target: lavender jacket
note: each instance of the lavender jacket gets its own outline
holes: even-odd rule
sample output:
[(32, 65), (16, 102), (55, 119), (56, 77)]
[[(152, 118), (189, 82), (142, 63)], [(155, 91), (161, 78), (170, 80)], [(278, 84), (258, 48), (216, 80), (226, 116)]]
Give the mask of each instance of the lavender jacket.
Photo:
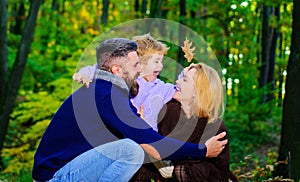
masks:
[(159, 79), (154, 80), (153, 82), (149, 82), (145, 81), (142, 77), (138, 77), (136, 81), (138, 82), (139, 86), (139, 90), (138, 95), (134, 98), (132, 100), (133, 105), (139, 110), (140, 110), (141, 106), (144, 105), (144, 120), (156, 131), (158, 131), (157, 124), (157, 118), (160, 111), (164, 105), (165, 104), (172, 99), (176, 91), (175, 85), (169, 83), (165, 83)]

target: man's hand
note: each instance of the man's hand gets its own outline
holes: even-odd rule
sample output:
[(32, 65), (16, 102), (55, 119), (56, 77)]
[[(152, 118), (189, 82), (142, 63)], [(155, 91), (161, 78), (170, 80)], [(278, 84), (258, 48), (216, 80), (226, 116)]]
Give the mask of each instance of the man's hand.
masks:
[(157, 160), (161, 160), (161, 157), (158, 151), (152, 146), (148, 144), (140, 144), (140, 145), (144, 150), (144, 151), (150, 155), (152, 157)]
[(212, 137), (205, 142), (207, 149), (206, 157), (217, 157), (222, 151), (225, 147), (225, 146), (228, 142), (228, 140), (219, 141), (219, 139), (221, 139), (226, 136), (226, 132), (222, 132), (216, 136)]

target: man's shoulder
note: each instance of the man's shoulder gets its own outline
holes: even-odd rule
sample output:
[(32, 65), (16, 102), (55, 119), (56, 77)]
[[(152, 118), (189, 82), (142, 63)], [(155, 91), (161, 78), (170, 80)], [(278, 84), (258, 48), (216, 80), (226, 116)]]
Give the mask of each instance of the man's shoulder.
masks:
[(84, 86), (83, 86), (77, 90), (72, 94), (72, 98), (69, 99), (74, 100), (74, 98), (78, 98), (80, 100), (87, 98), (91, 98), (97, 95), (110, 95), (111, 93), (111, 89), (112, 83), (104, 80), (98, 79), (94, 79), (90, 84), (88, 88), (87, 88)]
[(97, 90), (105, 90), (103, 91), (107, 90), (106, 91), (110, 89), (112, 86), (113, 85), (112, 82), (107, 81), (107, 80), (100, 79), (96, 79), (94, 83), (94, 89)]

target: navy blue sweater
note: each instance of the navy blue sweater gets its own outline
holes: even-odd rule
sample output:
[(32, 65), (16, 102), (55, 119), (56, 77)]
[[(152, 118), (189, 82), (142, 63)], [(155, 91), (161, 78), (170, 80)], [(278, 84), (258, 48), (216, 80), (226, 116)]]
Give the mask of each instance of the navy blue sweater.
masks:
[(136, 110), (129, 100), (127, 90), (109, 81), (98, 79), (93, 82), (89, 88), (82, 87), (65, 100), (54, 116), (43, 136), (36, 152), (34, 159), (34, 164), (32, 174), (33, 179), (40, 181), (50, 180), (57, 171), (70, 161), (79, 155), (99, 145), (122, 138), (129, 138), (140, 144), (146, 143), (151, 145), (157, 149), (162, 158), (176, 160), (191, 158), (200, 159), (205, 157), (207, 148), (204, 144), (199, 144), (185, 143), (174, 139), (163, 137), (156, 132), (139, 117)]

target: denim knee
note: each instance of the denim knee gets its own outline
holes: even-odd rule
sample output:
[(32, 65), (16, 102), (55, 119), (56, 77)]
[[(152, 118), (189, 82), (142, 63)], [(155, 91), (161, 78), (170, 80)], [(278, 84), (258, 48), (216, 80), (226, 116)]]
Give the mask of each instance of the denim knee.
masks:
[(144, 160), (144, 151), (141, 146), (132, 140), (127, 138), (122, 140), (127, 144), (124, 145), (128, 145), (128, 148), (130, 148), (130, 151), (127, 152), (129, 152), (128, 155), (132, 156), (132, 162), (139, 164), (142, 164)]

